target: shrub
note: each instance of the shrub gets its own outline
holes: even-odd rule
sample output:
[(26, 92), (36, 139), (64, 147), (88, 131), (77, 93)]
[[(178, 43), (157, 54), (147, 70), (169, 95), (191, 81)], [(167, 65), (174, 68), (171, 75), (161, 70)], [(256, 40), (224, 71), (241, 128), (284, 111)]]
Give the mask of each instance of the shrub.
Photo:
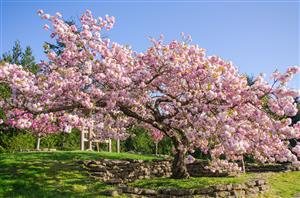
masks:
[(9, 128), (5, 129), (1, 128), (0, 133), (0, 152), (11, 152), (28, 149), (34, 149), (35, 145), (35, 136), (34, 136), (29, 132), (25, 130), (20, 130), (13, 128)]
[(80, 131), (77, 129), (72, 129), (72, 132), (68, 134), (69, 133), (60, 133), (60, 149), (63, 150), (79, 150), (80, 148)]
[(32, 150), (35, 148), (36, 137), (29, 133), (30, 132), (24, 132), (26, 133), (21, 133), (11, 138), (11, 142), (8, 148), (9, 151), (18, 151), (27, 149)]
[(152, 154), (154, 153), (155, 145), (152, 139), (147, 130), (141, 127), (138, 127), (136, 126), (131, 128), (127, 131), (131, 134), (129, 138), (124, 141), (122, 148), (126, 151), (132, 151), (144, 153), (148, 154)]

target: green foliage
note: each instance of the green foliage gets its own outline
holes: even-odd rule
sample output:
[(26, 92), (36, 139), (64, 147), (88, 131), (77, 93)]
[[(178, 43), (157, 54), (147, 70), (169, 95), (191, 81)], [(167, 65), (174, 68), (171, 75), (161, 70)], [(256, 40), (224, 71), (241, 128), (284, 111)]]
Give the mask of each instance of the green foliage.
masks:
[(41, 148), (56, 148), (60, 147), (61, 139), (61, 135), (59, 134), (50, 134), (41, 138)]
[(17, 41), (19, 40), (15, 41), (15, 45), (13, 46), (12, 53), (12, 63), (17, 64), (19, 65), (21, 62), (20, 58), (21, 60), (22, 51), (21, 46), (19, 41)]
[(158, 154), (171, 155), (172, 155), (172, 152), (173, 144), (170, 138), (166, 136), (158, 143)]
[(10, 52), (6, 52), (2, 54), (2, 58), (0, 62), (2, 63), (5, 62), (12, 63), (13, 62), (11, 53)]
[[(13, 152), (23, 150), (34, 150), (36, 145), (36, 136), (29, 131), (12, 128), (8, 128), (0, 130), (0, 152)], [(50, 134), (41, 138), (41, 148), (54, 148), (60, 150), (78, 150), (80, 147), (80, 133), (78, 129), (73, 129), (71, 134), (62, 133)]]
[[(131, 128), (127, 131), (130, 133), (130, 137), (124, 141), (122, 142), (121, 147), (122, 151), (126, 151), (124, 152), (130, 151), (139, 152), (149, 154), (154, 154), (155, 152), (155, 144), (147, 129), (141, 127), (135, 126)], [(164, 137), (158, 144), (158, 154), (172, 155), (172, 149), (173, 145), (171, 139), (168, 137)]]
[(39, 69), (39, 66), (35, 63), (35, 59), (32, 53), (32, 50), (30, 46), (28, 46), (26, 47), (24, 52), (23, 52), (19, 41), (17, 40), (14, 45), (12, 51), (13, 52), (6, 52), (2, 54), (2, 58), (0, 61), (1, 62), (7, 62), (13, 64), (21, 65), (25, 68), (34, 73), (37, 73)]
[(247, 84), (250, 86), (252, 86), (255, 82), (254, 76), (253, 75), (249, 75), (245, 74), (247, 79)]
[(126, 149), (126, 151), (132, 151), (145, 153), (150, 154), (154, 153), (155, 145), (152, 139), (147, 130), (141, 127), (131, 127), (133, 128), (129, 129), (129, 133), (132, 135), (124, 142), (124, 146)]
[(4, 98), (2, 99), (9, 98), (11, 95), (11, 90), (9, 86), (5, 83), (0, 83), (0, 98)]
[(60, 146), (61, 150), (78, 150), (80, 147), (80, 131), (77, 129), (72, 129), (72, 132), (70, 133), (60, 133)]
[(32, 49), (28, 46), (27, 46), (24, 52), (23, 54), (22, 52), (21, 59), (21, 65), (26, 68), (27, 68), (33, 73), (37, 73), (39, 69), (39, 66), (35, 63), (35, 59), (32, 53)]
[(8, 150), (11, 151), (18, 151), (26, 149), (31, 150), (33, 150), (35, 148), (35, 144), (36, 138), (31, 134), (27, 132), (28, 133), (21, 133), (17, 135), (12, 137), (11, 142), (9, 144)]
[(35, 145), (35, 136), (28, 132), (24, 130), (19, 130), (12, 128), (8, 128), (4, 130), (2, 128), (0, 131), (0, 148), (1, 146), (0, 152), (11, 152), (29, 149), (30, 150), (34, 149)]
[(198, 159), (206, 159), (204, 160), (210, 159), (210, 155), (208, 154), (203, 153), (200, 149), (195, 149), (195, 152), (191, 154), (192, 156)]

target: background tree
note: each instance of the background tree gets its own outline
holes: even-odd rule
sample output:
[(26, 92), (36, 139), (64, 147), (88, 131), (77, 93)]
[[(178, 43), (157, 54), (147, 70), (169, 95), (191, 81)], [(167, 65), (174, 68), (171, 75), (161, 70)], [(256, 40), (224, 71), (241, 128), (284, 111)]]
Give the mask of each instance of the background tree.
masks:
[(32, 50), (30, 46), (26, 46), (25, 50), (23, 52), (21, 46), (19, 39), (17, 42), (16, 40), (12, 49), (12, 52), (9, 51), (2, 54), (2, 58), (0, 61), (1, 62), (5, 63), (3, 62), (14, 64), (21, 65), (25, 68), (29, 69), (31, 72), (35, 73), (39, 70), (39, 66), (35, 63), (35, 59), (32, 53)]
[(31, 72), (36, 73), (38, 72), (39, 68), (39, 66), (35, 63), (35, 59), (32, 53), (32, 51), (31, 47), (27, 46), (21, 56), (21, 65), (25, 67), (26, 68), (28, 68)]
[(14, 64), (18, 64), (18, 66), (21, 62), (20, 58), (21, 60), (22, 51), (21, 46), (19, 41), (17, 40), (15, 43), (14, 47), (13, 45), (12, 54), (12, 63)]

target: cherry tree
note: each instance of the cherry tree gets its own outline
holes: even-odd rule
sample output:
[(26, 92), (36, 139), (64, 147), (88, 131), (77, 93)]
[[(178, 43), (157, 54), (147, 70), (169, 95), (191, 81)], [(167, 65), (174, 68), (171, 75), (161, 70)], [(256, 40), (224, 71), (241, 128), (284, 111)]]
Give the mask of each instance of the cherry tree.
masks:
[(276, 70), (271, 77), (271, 85), (260, 74), (255, 80), (253, 85), (249, 86), (246, 77), (240, 74), (233, 64), (216, 56), (206, 56), (204, 49), (192, 44), (189, 36), (183, 36), (182, 41), (174, 41), (165, 44), (162, 37), (156, 40), (151, 38), (152, 45), (143, 53), (134, 52), (130, 47), (122, 45), (101, 37), (103, 31), (112, 29), (116, 18), (107, 15), (103, 18), (94, 18), (89, 10), (80, 18), (81, 28), (65, 23), (60, 13), (52, 16), (40, 10), (39, 15), (50, 22), (51, 27), (47, 24), (43, 27), (51, 32), (51, 37), (64, 45), (63, 51), (58, 53), (45, 46), (49, 61), (39, 64), (43, 69), (35, 75), (18, 65), (5, 64), (0, 67), (0, 80), (9, 86), (13, 96), (2, 100), (1, 105), (7, 115), (9, 123), (20, 128), (28, 128), (38, 132), (42, 128), (43, 133), (76, 127), (82, 130), (91, 128), (98, 132), (98, 137), (126, 138), (126, 127), (132, 124), (142, 123), (151, 130), (156, 130), (171, 138), (174, 148), (174, 158), (172, 168), (173, 178), (184, 178), (189, 176), (186, 168), (185, 159), (187, 153), (193, 153), (195, 147), (211, 156), (211, 166), (213, 170), (235, 170), (239, 168), (235, 162), (243, 159), (243, 155), (250, 155), (261, 162), (288, 161), (299, 163), (296, 156), (300, 157), (300, 144), (290, 150), (287, 139), (300, 138), (300, 122), (290, 127), (291, 119), (286, 117), (295, 115), (297, 110), (294, 98), (299, 96), (299, 90), (288, 89), (286, 84), (299, 70), (298, 66), (290, 67), (283, 75)]

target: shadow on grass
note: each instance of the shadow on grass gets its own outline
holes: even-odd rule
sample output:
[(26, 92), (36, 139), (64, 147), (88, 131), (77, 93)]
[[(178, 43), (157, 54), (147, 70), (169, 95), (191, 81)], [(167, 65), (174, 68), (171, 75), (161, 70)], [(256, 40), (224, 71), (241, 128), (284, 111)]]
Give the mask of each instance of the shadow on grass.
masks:
[(25, 155), (16, 154), (7, 156), (7, 157), (0, 156), (0, 197), (24, 197), (28, 198), (43, 197), (100, 197), (101, 190), (102, 191), (113, 187), (104, 184), (99, 181), (96, 181), (88, 177), (87, 173), (77, 164), (73, 160), (77, 158), (79, 154), (76, 154), (69, 156), (67, 154), (59, 155), (52, 153), (38, 153), (29, 155), (25, 154)]

